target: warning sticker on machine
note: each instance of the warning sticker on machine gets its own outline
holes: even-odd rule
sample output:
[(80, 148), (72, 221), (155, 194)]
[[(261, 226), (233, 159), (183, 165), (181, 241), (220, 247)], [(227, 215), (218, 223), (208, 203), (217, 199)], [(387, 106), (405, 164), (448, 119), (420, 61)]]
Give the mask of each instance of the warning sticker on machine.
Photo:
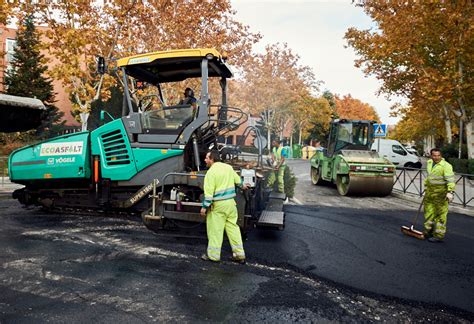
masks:
[(83, 142), (67, 142), (49, 143), (45, 143), (41, 144), (40, 152), (40, 156), (45, 156), (68, 155), (81, 155), (83, 151)]

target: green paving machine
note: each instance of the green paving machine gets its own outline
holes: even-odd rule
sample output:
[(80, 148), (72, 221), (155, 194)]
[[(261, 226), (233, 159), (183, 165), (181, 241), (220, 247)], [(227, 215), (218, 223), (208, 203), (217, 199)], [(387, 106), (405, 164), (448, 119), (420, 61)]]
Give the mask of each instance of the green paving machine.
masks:
[[(91, 131), (86, 131), (65, 135), (19, 149), (13, 152), (9, 158), (9, 173), (11, 181), (25, 186), (15, 191), (12, 196), (25, 205), (37, 205), (54, 210), (81, 210), (107, 212), (140, 213), (147, 228), (159, 229), (190, 228), (205, 221), (199, 214), (203, 193), (203, 181), (206, 173), (204, 159), (206, 152), (212, 147), (217, 148), (217, 138), (235, 129), (247, 120), (247, 114), (240, 109), (231, 107), (227, 104), (227, 80), (232, 77), (231, 69), (226, 60), (217, 50), (204, 48), (163, 51), (137, 55), (120, 59), (117, 64), (124, 89), (124, 96), (121, 119), (114, 119), (101, 112), (103, 125)], [(251, 184), (251, 190), (238, 192), (237, 200), (239, 213), (238, 223), (243, 230), (257, 225), (282, 229), (284, 224), (282, 203), (272, 210), (266, 210), (267, 202), (272, 199), (271, 194), (264, 187), (267, 170), (260, 155), (256, 161), (232, 160), (232, 164), (246, 182)], [(178, 86), (182, 87), (193, 84), (199, 95), (196, 102), (179, 102), (170, 95)], [(217, 103), (211, 104), (210, 94)], [(139, 83), (145, 89), (137, 91)]]
[(325, 183), (335, 183), (338, 191), (340, 195), (386, 196), (390, 194), (393, 187), (395, 172), (395, 167), (391, 162), (384, 158), (379, 156), (377, 152), (371, 151), (371, 147), (374, 140), (374, 127), (375, 121), (357, 120), (338, 119), (331, 122), (330, 133), (327, 148), (318, 152), (310, 159), (311, 168), (310, 172), (311, 180), (314, 185), (319, 185)]

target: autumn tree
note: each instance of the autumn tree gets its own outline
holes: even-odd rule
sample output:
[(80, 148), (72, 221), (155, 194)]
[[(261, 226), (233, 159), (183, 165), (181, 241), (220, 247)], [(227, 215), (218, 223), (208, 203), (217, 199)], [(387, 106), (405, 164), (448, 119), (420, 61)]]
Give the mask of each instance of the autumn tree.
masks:
[(14, 5), (12, 1), (1, 1), (0, 4), (0, 24), (7, 25), (8, 22), (11, 17), (11, 12), (14, 7)]
[(227, 53), (233, 64), (239, 67), (246, 59), (251, 57), (252, 46), (260, 39), (260, 35), (249, 32), (249, 27), (235, 20), (235, 13), (229, 0), (199, 1), (178, 0), (174, 1), (162, 0), (149, 1), (142, 11), (140, 18), (142, 22), (136, 26), (135, 39), (140, 43), (135, 46), (138, 50), (141, 46), (148, 51), (166, 50), (180, 48), (201, 48), (211, 47)]
[[(414, 107), (422, 102), (425, 107), (436, 107), (435, 115), (445, 122), (446, 135), (448, 138), (451, 127), (451, 116), (456, 116), (464, 123), (470, 158), (474, 157), (473, 105), (474, 97), (474, 89), (473, 85), (474, 41), (472, 24), (474, 10), (471, 1), (431, 2), (396, 2), (368, 0), (356, 2), (377, 24), (377, 30), (359, 30), (352, 28), (345, 34), (350, 46), (354, 47), (359, 57), (355, 65), (362, 68), (366, 74), (374, 75), (383, 82), (380, 91), (390, 95), (403, 95), (409, 99), (409, 106)], [(417, 107), (419, 112), (424, 107)]]
[(446, 107), (442, 107), (443, 111), (443, 115), (439, 116), (439, 109), (442, 103), (432, 101), (422, 97), (417, 97), (411, 100), (411, 106), (396, 105), (391, 108), (402, 119), (396, 124), (397, 134), (397, 139), (407, 142), (412, 141), (423, 142), (425, 152), (430, 150), (432, 147), (437, 146), (453, 136), (452, 134), (459, 136), (459, 128), (455, 125), (451, 125), (450, 121), (456, 118), (453, 112), (446, 109)]
[(318, 139), (324, 138), (325, 134), (328, 132), (330, 123), (332, 118), (332, 112), (329, 101), (324, 97), (314, 97), (308, 94), (298, 101), (293, 113), (293, 120), (297, 127), (298, 131), (298, 144), (302, 145), (303, 138), (309, 136)]
[[(77, 112), (90, 112), (91, 103), (101, 97), (105, 100), (111, 95), (109, 89), (122, 79), (107, 74), (101, 75), (96, 72), (96, 61), (98, 56), (104, 56), (108, 64), (113, 65), (115, 58), (148, 51), (192, 47), (213, 47), (228, 51), (229, 55), (248, 57), (252, 44), (259, 39), (259, 35), (250, 33), (248, 27), (236, 22), (228, 0), (206, 1), (195, 1), (179, 0), (175, 1), (159, 0), (142, 2), (138, 1), (115, 0), (102, 3), (87, 1), (77, 1), (39, 2), (27, 5), (33, 6), (40, 23), (46, 24), (49, 28), (46, 34), (48, 41), (47, 47), (52, 55), (58, 62), (52, 70), (52, 75), (61, 80), (73, 99), (73, 110)], [(28, 4), (19, 3), (18, 13)]]
[[(314, 139), (323, 143), (326, 142), (329, 135), (330, 122), (335, 119), (339, 117), (336, 110), (336, 100), (335, 95), (330, 92), (329, 90), (325, 90), (321, 96), (316, 98), (311, 98), (314, 102), (317, 109), (308, 111), (308, 119), (306, 124), (306, 128), (302, 135), (308, 139)], [(313, 114), (317, 111), (317, 115)]]
[(368, 104), (363, 102), (358, 99), (353, 98), (349, 93), (348, 95), (344, 95), (341, 99), (339, 96), (335, 96), (336, 110), (337, 115), (341, 118), (359, 120), (373, 120), (380, 121), (380, 119), (374, 108)]
[[(431, 143), (439, 142), (444, 136), (442, 123), (442, 119), (438, 118), (425, 119), (427, 114), (422, 110), (416, 109), (413, 107), (402, 107), (399, 108), (402, 118), (397, 124), (394, 131), (393, 138), (394, 138), (402, 142), (407, 142), (414, 141), (419, 143), (421, 142), (425, 143), (427, 141)], [(424, 151), (429, 151), (430, 147), (425, 145)], [(420, 123), (420, 120), (425, 121)]]
[(327, 90), (323, 92), (322, 97), (326, 99), (328, 101), (330, 109), (331, 109), (332, 113), (332, 119), (334, 119), (338, 118), (336, 111), (336, 102), (334, 94), (332, 93), (328, 90)]
[(268, 145), (270, 145), (272, 133), (277, 134), (281, 137), (282, 131), (287, 124), (293, 121), (295, 108), (304, 96), (316, 90), (318, 83), (316, 82), (314, 74), (310, 68), (301, 64), (299, 56), (295, 54), (286, 44), (275, 44), (266, 46), (265, 53), (256, 55), (245, 71), (244, 78), (246, 81), (246, 88), (243, 94), (248, 107), (250, 107), (252, 113), (262, 116), (267, 132), (267, 137)]

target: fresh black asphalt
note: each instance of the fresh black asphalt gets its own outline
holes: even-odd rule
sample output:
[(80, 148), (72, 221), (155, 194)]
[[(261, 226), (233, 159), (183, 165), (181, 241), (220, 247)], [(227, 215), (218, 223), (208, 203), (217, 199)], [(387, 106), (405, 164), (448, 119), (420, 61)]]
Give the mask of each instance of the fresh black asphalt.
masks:
[[(17, 202), (7, 198), (0, 199), (0, 292), (0, 323), (91, 322), (141, 323), (156, 322), (328, 322), (474, 322), (474, 294), (473, 290), (474, 266), (474, 218), (453, 213), (448, 215), (448, 231), (445, 243), (434, 244), (402, 235), (399, 226), (407, 224), (416, 211), (417, 206), (394, 198), (339, 197), (332, 186), (312, 186), (307, 177), (307, 163), (293, 165), (299, 175), (298, 194), (305, 205), (286, 205), (286, 226), (284, 231), (265, 231), (256, 229), (249, 234), (244, 246), (248, 257), (248, 265), (237, 265), (227, 261), (216, 265), (199, 259), (206, 247), (206, 238), (183, 238), (148, 231), (137, 218), (121, 217), (101, 217), (49, 214), (39, 209), (23, 209)], [(226, 241), (222, 252), (224, 261), (231, 255)]]

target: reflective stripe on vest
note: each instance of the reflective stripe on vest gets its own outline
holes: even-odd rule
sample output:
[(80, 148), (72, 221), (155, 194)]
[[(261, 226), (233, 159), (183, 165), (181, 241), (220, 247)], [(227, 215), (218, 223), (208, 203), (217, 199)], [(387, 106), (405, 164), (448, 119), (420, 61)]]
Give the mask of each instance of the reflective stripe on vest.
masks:
[(275, 160), (278, 164), (282, 160), (282, 156), (283, 148), (281, 145), (279, 148), (278, 146), (278, 150), (275, 146), (273, 149), (273, 153), (275, 158)]
[(204, 200), (202, 204), (203, 208), (208, 208), (212, 203), (214, 201), (220, 201), (234, 198), (236, 196), (235, 185), (241, 185), (241, 179), (231, 166), (220, 162), (215, 162), (207, 172), (204, 181)]
[(428, 175), (425, 184), (432, 186), (442, 186), (447, 187), (447, 191), (452, 191), (455, 189), (455, 185), (454, 174), (452, 170), (452, 166), (447, 162), (443, 159), (438, 163), (433, 165), (433, 161), (431, 160), (428, 161), (427, 168)]

